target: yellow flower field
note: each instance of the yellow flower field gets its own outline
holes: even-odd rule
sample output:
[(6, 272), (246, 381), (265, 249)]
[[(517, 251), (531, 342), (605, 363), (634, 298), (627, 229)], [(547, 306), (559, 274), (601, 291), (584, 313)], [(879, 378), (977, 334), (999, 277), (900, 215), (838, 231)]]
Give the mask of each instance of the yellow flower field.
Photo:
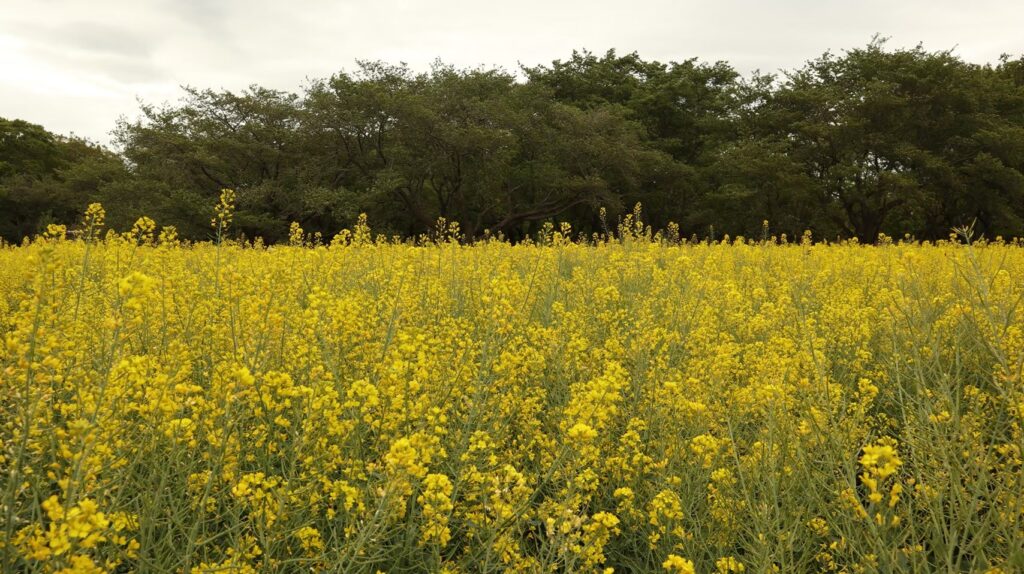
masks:
[(0, 248), (0, 553), (3, 572), (699, 572), (1024, 572), (1024, 384), (1024, 247), (1011, 243), (782, 244), (776, 240), (672, 243), (628, 221), (616, 238), (574, 243), (553, 230), (541, 243), (400, 243), (374, 238), (364, 225), (315, 246), (294, 226), (292, 246), (263, 247), (228, 241), (185, 245), (147, 220), (125, 235), (100, 235), (102, 213), (94, 208), (77, 239), (64, 239), (62, 230), (21, 246)]

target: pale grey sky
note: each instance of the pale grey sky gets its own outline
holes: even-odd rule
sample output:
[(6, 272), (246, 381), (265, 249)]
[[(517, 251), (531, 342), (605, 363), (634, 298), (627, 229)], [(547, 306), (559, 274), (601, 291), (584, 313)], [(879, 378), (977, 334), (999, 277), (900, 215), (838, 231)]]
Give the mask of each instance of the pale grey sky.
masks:
[(824, 52), (864, 45), (876, 33), (891, 37), (890, 46), (911, 46), (923, 41), (927, 49), (952, 49), (964, 59), (977, 62), (993, 61), (1002, 53), (1024, 53), (1024, 3), (1019, 0), (773, 0), (518, 0), (514, 1), (312, 0), (0, 0), (0, 117), (27, 119), (59, 133), (71, 133), (106, 143), (118, 115), (137, 116), (137, 97), (154, 104), (178, 99), (181, 85), (236, 89), (252, 84), (297, 91), (308, 78), (325, 77), (338, 70), (354, 68), (354, 59), (379, 59), (424, 69), (436, 58), (461, 66), (498, 65), (514, 71), (518, 62), (531, 65), (567, 58), (575, 47), (603, 53), (608, 47), (662, 61), (687, 59), (728, 60), (741, 71), (791, 69)]

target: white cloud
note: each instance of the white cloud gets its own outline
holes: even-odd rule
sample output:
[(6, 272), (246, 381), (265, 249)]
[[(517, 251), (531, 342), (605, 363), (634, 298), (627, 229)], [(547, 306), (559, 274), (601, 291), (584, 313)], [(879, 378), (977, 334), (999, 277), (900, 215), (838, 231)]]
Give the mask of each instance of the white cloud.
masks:
[(1018, 23), (1024, 22), (1024, 4), (1011, 0), (980, 0), (970, 3), (947, 0), (880, 1), (800, 0), (639, 0), (612, 2), (600, 0), (521, 0), (514, 2), (379, 0), (310, 0), (288, 4), (270, 0), (91, 0), (0, 0), (0, 116), (24, 118), (61, 133), (73, 132), (106, 142), (117, 116), (137, 114), (136, 97), (158, 102), (178, 98), (178, 85), (237, 89), (253, 83), (297, 91), (308, 77), (323, 77), (343, 68), (353, 69), (356, 58), (404, 61), (421, 70), (436, 58), (461, 66), (498, 65), (514, 71), (518, 63), (532, 65), (570, 56), (571, 49), (638, 51), (647, 59), (680, 60), (696, 56), (704, 60), (727, 60), (744, 72), (795, 67), (828, 49), (837, 50), (865, 44), (875, 32), (892, 38), (892, 45), (908, 46), (923, 42), (928, 49), (956, 48), (956, 53), (970, 61), (993, 61), (1002, 53), (1020, 54), (1024, 47)]

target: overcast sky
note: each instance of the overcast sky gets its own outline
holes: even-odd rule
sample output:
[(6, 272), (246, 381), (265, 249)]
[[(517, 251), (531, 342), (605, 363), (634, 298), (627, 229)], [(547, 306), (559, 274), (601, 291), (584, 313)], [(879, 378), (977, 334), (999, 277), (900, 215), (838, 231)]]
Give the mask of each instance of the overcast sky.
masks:
[(72, 133), (106, 143), (118, 115), (137, 116), (137, 98), (155, 104), (178, 99), (181, 85), (237, 89), (253, 84), (298, 91), (308, 78), (324, 77), (340, 69), (353, 69), (355, 59), (380, 59), (424, 69), (436, 58), (459, 65), (498, 65), (514, 71), (519, 62), (531, 65), (568, 57), (575, 47), (603, 53), (608, 47), (664, 61), (688, 59), (727, 60), (743, 72), (791, 69), (829, 49), (835, 51), (865, 44), (876, 33), (891, 37), (890, 45), (911, 46), (922, 41), (927, 49), (951, 49), (970, 62), (994, 61), (1001, 53), (1024, 53), (1024, 3), (1019, 0), (862, 0), (516, 0), (512, 1), (308, 0), (291, 2), (255, 0), (0, 0), (0, 117), (26, 119), (59, 133)]

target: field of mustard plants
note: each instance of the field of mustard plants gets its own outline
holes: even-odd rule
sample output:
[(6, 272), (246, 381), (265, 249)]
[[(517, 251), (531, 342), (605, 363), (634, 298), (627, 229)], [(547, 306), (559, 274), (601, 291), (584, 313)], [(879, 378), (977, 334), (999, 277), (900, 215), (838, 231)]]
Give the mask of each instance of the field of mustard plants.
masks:
[(214, 222), (217, 240), (186, 246), (145, 218), (126, 234), (105, 233), (102, 208), (94, 204), (73, 239), (57, 226), (33, 242), (0, 248), (0, 571), (50, 573), (151, 572), (603, 572), (736, 573), (787, 572), (1024, 572), (1024, 385), (1024, 247), (1002, 242), (823, 244), (769, 237), (694, 243), (652, 233), (631, 217), (611, 236), (569, 241), (567, 229), (551, 229), (537, 242), (512, 245), (495, 239), (466, 246), (442, 236), (416, 245), (375, 237), (364, 223), (319, 244), (293, 225), (291, 245), (269, 247), (227, 240), (231, 214), (227, 196)]

